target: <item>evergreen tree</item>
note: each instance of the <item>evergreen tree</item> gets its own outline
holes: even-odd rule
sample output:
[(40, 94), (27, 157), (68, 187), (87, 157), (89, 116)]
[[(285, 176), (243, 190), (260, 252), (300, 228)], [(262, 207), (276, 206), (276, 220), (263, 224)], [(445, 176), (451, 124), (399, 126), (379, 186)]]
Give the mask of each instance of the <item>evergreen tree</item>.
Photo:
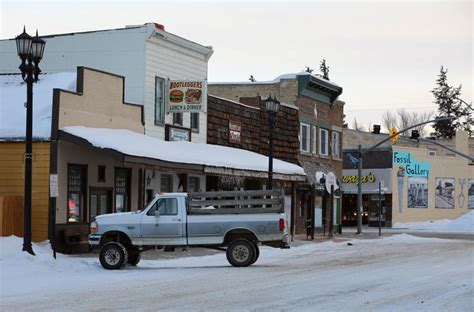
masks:
[(435, 132), (434, 135), (441, 138), (452, 138), (455, 134), (457, 130), (463, 130), (468, 131), (471, 136), (472, 132), (472, 128), (473, 122), (472, 115), (470, 112), (469, 107), (465, 106), (459, 99), (461, 92), (461, 85), (457, 88), (448, 85), (447, 78), (447, 69), (444, 69), (441, 65), (440, 73), (436, 82), (436, 87), (431, 91), (435, 98), (434, 103), (438, 104), (438, 113), (436, 117), (456, 117), (457, 119), (449, 123), (439, 123), (434, 125)]
[(329, 74), (329, 66), (326, 65), (325, 59), (323, 59), (320, 64), (320, 70), (322, 74), (324, 79), (329, 80), (330, 80), (329, 77), (328, 72)]

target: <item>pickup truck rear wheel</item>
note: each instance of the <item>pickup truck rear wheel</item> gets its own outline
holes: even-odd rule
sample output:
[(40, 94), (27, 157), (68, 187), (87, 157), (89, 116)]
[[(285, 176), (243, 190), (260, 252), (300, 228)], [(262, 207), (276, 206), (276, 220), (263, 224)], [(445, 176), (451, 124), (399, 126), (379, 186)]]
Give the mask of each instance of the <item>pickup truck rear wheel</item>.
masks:
[(121, 244), (117, 242), (109, 242), (102, 247), (99, 255), (99, 259), (102, 266), (106, 269), (113, 270), (117, 269), (121, 269), (127, 264), (128, 260), (128, 253), (125, 247)]
[(253, 243), (245, 239), (238, 239), (233, 241), (227, 249), (226, 254), (228, 262), (233, 266), (238, 267), (245, 267), (251, 265), (254, 261), (256, 253), (255, 247)]
[(129, 256), (128, 257), (128, 264), (130, 264), (132, 266), (136, 266), (139, 262), (141, 259), (140, 251), (139, 250), (134, 248), (135, 249), (129, 249), (128, 252)]

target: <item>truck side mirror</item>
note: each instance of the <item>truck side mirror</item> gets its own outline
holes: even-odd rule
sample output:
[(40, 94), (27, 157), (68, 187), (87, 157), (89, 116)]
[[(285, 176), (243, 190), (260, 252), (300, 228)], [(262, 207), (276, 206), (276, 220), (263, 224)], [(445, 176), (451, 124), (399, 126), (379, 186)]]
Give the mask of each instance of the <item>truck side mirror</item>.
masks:
[(159, 208), (158, 207), (155, 211), (155, 218), (159, 218), (160, 214)]

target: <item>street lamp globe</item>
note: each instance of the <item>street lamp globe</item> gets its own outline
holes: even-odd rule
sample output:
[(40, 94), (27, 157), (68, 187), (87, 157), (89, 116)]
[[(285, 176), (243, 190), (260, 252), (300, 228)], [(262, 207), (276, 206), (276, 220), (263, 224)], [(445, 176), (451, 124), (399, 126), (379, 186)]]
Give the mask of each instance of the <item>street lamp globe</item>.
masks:
[(269, 96), (265, 101), (266, 109), (268, 112), (272, 112), (274, 113), (278, 112), (280, 103), (276, 98), (272, 98), (270, 94)]
[(38, 32), (36, 32), (36, 36), (32, 39), (31, 46), (31, 54), (33, 58), (33, 61), (39, 63), (41, 60), (43, 56), (45, 45), (45, 41), (38, 36)]
[(17, 53), (21, 60), (26, 60), (26, 59), (30, 53), (32, 44), (32, 40), (31, 36), (27, 34), (24, 27), (23, 33), (22, 33), (15, 38), (16, 43), (17, 47)]

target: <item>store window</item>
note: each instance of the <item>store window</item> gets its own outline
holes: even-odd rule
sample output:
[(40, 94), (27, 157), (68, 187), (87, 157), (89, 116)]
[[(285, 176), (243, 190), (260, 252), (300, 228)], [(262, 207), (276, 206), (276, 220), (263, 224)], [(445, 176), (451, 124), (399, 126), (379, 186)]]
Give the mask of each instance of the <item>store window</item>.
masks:
[(332, 133), (332, 139), (331, 143), (332, 149), (332, 154), (333, 158), (340, 159), (341, 157), (340, 150), (341, 142), (340, 137), (340, 132), (334, 131)]
[(87, 182), (87, 166), (83, 165), (76, 165), (68, 164), (68, 206), (67, 221), (72, 223), (77, 222), (83, 222), (86, 217), (86, 201), (85, 201)]
[(115, 171), (115, 212), (123, 212), (130, 211), (130, 191), (131, 169), (127, 168), (116, 168)]
[(105, 182), (105, 178), (106, 166), (100, 165), (98, 167), (98, 182)]
[(307, 124), (301, 123), (300, 126), (300, 151), (307, 152), (311, 151), (310, 150), (310, 126)]
[(193, 132), (199, 132), (199, 113), (191, 113), (190, 118), (191, 116), (191, 128)]
[(155, 77), (155, 125), (163, 125), (164, 123), (164, 114), (165, 108), (164, 104), (165, 88), (165, 81), (164, 79), (159, 77)]
[(161, 192), (173, 192), (173, 182), (172, 175), (168, 174), (161, 174), (160, 177), (161, 186), (160, 189)]
[(189, 192), (199, 192), (200, 190), (200, 179), (201, 178), (192, 176), (190, 177), (189, 178), (189, 185), (188, 190), (189, 188)]
[(173, 124), (176, 125), (183, 126), (183, 113), (173, 113)]
[(320, 155), (328, 156), (328, 130), (324, 129), (320, 129), (319, 152)]

